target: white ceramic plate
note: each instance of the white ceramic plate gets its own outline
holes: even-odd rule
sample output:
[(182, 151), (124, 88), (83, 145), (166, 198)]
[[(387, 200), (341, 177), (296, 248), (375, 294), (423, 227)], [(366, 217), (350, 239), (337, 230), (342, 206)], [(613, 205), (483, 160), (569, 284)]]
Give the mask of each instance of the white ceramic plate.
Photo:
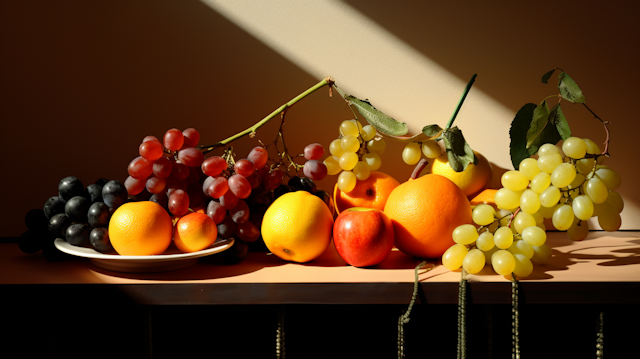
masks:
[(142, 256), (126, 256), (115, 254), (107, 254), (101, 253), (91, 248), (81, 247), (75, 246), (70, 244), (63, 239), (59, 238), (54, 241), (56, 247), (61, 251), (69, 254), (90, 259), (92, 263), (101, 268), (113, 271), (122, 272), (158, 272), (175, 270), (185, 268), (196, 263), (200, 257), (206, 256), (221, 252), (231, 247), (235, 243), (233, 239), (219, 239), (210, 247), (200, 251), (189, 253), (184, 253), (180, 251), (172, 244), (165, 253), (160, 255)]

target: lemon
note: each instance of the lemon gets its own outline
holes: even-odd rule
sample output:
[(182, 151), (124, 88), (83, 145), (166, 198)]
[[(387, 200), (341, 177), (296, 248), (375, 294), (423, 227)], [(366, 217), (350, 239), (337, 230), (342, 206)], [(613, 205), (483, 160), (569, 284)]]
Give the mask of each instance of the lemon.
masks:
[(261, 231), (264, 242), (268, 249), (274, 254), (284, 260), (302, 263), (310, 261), (318, 257), (327, 249), (331, 240), (334, 221), (330, 210), (320, 198), (304, 191), (286, 193), (274, 201), (264, 214)]
[(433, 161), (431, 168), (431, 173), (441, 175), (448, 178), (460, 187), (468, 198), (472, 198), (477, 194), (487, 188), (491, 181), (493, 172), (490, 162), (482, 155), (474, 150), (475, 155), (478, 157), (478, 165), (470, 163), (464, 171), (460, 172), (455, 172), (449, 163), (448, 156), (446, 152)]

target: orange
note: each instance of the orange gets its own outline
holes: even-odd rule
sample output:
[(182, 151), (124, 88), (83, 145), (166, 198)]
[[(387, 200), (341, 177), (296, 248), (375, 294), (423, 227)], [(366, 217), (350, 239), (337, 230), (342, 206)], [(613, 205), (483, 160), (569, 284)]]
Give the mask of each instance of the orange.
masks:
[(213, 220), (204, 213), (196, 212), (192, 212), (180, 218), (175, 225), (174, 234), (174, 242), (177, 248), (183, 252), (189, 253), (199, 251), (210, 247), (215, 241), (217, 237), (217, 227)]
[(430, 172), (434, 174), (438, 174), (448, 178), (460, 187), (467, 198), (471, 198), (476, 194), (485, 189), (489, 184), (492, 178), (493, 173), (491, 164), (485, 157), (474, 150), (474, 152), (478, 159), (478, 165), (470, 163), (464, 171), (457, 172), (450, 166), (447, 153), (445, 152), (433, 161)]
[(327, 249), (331, 240), (334, 221), (331, 212), (323, 200), (305, 191), (297, 191), (284, 194), (274, 201), (265, 212), (262, 223), (261, 232), (265, 245), (274, 254), (284, 260), (302, 263), (310, 261), (320, 256)]
[(499, 190), (495, 189), (486, 189), (481, 192), (472, 198), (470, 201), (471, 206), (476, 206), (480, 204), (488, 204), (492, 206), (497, 210), (498, 208), (496, 204), (495, 203), (495, 193)]
[(171, 218), (165, 209), (157, 203), (149, 201), (134, 202), (126, 203), (117, 208), (110, 219), (108, 231), (111, 243), (115, 251), (121, 255), (155, 255), (164, 253), (171, 243), (173, 226)]
[(400, 184), (395, 178), (382, 172), (372, 171), (368, 179), (361, 181), (357, 181), (355, 188), (349, 192), (344, 192), (339, 189), (337, 183), (334, 188), (334, 204), (337, 214), (349, 208), (358, 207), (373, 208), (383, 210), (389, 194)]
[(446, 177), (433, 174), (428, 174), (414, 180), (410, 180), (396, 187), (387, 199), (384, 211), (391, 219), (394, 227), (396, 247), (404, 253), (415, 257), (426, 258), (438, 258), (450, 247), (454, 244), (452, 237), (453, 230), (461, 224), (472, 224), (471, 207), (467, 198), (459, 187)]

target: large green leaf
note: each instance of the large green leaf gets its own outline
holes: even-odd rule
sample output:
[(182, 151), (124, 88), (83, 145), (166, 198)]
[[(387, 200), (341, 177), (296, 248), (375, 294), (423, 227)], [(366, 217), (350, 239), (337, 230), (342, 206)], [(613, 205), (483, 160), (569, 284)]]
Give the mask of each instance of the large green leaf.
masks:
[(585, 103), (586, 100), (580, 88), (570, 76), (563, 71), (559, 76), (558, 88), (562, 97), (563, 98), (573, 103)]
[(436, 136), (440, 133), (442, 132), (442, 128), (436, 124), (432, 124), (434, 125), (430, 125), (423, 127), (422, 132), (422, 133), (428, 137), (432, 137)]
[(510, 137), (510, 154), (513, 167), (517, 170), (521, 161), (530, 157), (529, 153), (526, 146), (527, 141), (526, 140), (528, 130), (532, 120), (534, 111), (537, 106), (532, 103), (526, 104), (519, 110), (511, 124), (509, 133)]
[(549, 79), (556, 70), (557, 69), (554, 69), (544, 74), (541, 80), (543, 84), (544, 83), (547, 84)]
[(378, 131), (391, 136), (405, 136), (408, 132), (408, 126), (404, 123), (398, 121), (378, 110), (367, 100), (362, 100), (347, 94), (334, 84), (334, 87), (345, 100), (351, 105), (355, 106), (360, 114)]
[(543, 102), (534, 109), (533, 114), (532, 120), (529, 128), (527, 132), (526, 141), (526, 149), (530, 148), (533, 144), (538, 143), (541, 135), (548, 123), (550, 110), (545, 99)]
[(465, 140), (463, 134), (456, 125), (443, 133), (443, 138), (448, 157), (449, 163), (455, 172), (460, 172), (466, 169), (469, 163), (478, 164), (478, 159), (471, 148)]
[(555, 126), (561, 138), (564, 140), (571, 137), (571, 131), (565, 116), (564, 115), (559, 102), (556, 106), (554, 106), (549, 115), (550, 122)]

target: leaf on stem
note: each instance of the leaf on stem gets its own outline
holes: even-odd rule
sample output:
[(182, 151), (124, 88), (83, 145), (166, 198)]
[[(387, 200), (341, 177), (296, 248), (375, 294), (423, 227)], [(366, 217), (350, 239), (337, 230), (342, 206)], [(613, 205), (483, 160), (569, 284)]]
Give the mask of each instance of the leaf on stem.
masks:
[(532, 121), (534, 111), (537, 106), (532, 103), (526, 104), (519, 110), (511, 124), (509, 133), (510, 137), (510, 154), (513, 167), (517, 170), (521, 161), (531, 156), (526, 147), (526, 142), (527, 134), (530, 124)]
[(408, 132), (408, 127), (406, 123), (400, 122), (385, 114), (381, 111), (377, 109), (367, 100), (362, 100), (350, 95), (348, 95), (338, 88), (334, 82), (334, 86), (340, 95), (349, 103), (357, 108), (359, 113), (378, 131), (390, 136), (405, 136)]
[(564, 115), (559, 102), (556, 106), (554, 106), (549, 115), (549, 119), (552, 124), (554, 124), (557, 131), (562, 139), (564, 140), (571, 137), (571, 131), (565, 116)]
[(430, 125), (423, 127), (422, 132), (425, 136), (430, 137), (434, 137), (438, 135), (442, 132), (442, 128), (436, 124), (432, 124), (434, 125)]
[(443, 133), (443, 138), (449, 161), (449, 163), (455, 172), (460, 172), (466, 169), (469, 163), (478, 164), (478, 159), (473, 151), (464, 138), (462, 131), (460, 131), (456, 125)]
[(557, 69), (554, 69), (544, 74), (541, 80), (542, 80), (542, 83), (548, 84), (548, 81), (549, 79), (556, 70)]
[(534, 109), (531, 123), (527, 132), (526, 141), (526, 149), (530, 148), (534, 143), (538, 143), (541, 135), (548, 122), (550, 112), (546, 100), (542, 100), (544, 101)]
[(586, 101), (581, 89), (569, 75), (564, 72), (562, 72), (559, 76), (558, 88), (563, 99), (564, 99), (573, 103), (585, 103)]

